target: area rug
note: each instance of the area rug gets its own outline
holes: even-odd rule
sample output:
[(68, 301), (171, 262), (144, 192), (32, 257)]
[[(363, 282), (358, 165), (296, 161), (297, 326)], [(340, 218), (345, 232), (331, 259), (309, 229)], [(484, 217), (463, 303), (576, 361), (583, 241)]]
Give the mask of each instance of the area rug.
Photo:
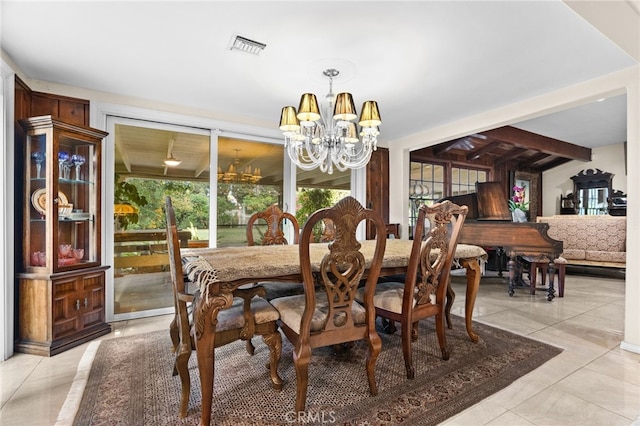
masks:
[[(263, 425), (314, 424), (371, 425), (412, 424), (435, 425), (460, 412), (505, 387), (561, 352), (559, 348), (478, 323), (473, 323), (481, 341), (472, 343), (466, 333), (463, 319), (453, 316), (453, 330), (447, 330), (447, 340), (451, 356), (448, 361), (442, 361), (432, 321), (421, 321), (419, 340), (412, 345), (416, 373), (414, 381), (406, 379), (399, 332), (393, 335), (380, 333), (384, 347), (375, 367), (379, 393), (374, 397), (370, 396), (365, 371), (366, 345), (359, 343), (337, 355), (332, 348), (314, 349), (310, 366), (307, 410), (303, 413), (294, 413), (295, 391), (295, 371), (293, 366), (291, 345), (283, 338), (282, 358), (279, 371), (285, 383), (281, 391), (272, 390), (267, 369), (268, 349), (258, 338), (254, 339), (256, 351), (254, 356), (248, 356), (243, 342), (236, 342), (216, 350), (215, 386), (212, 410), (214, 422), (219, 425)], [(191, 356), (190, 371), (192, 384), (188, 416), (182, 420), (178, 416), (181, 389), (179, 378), (171, 375), (173, 358), (168, 330), (102, 341), (96, 353), (81, 401), (73, 425), (198, 425), (201, 398), (195, 353)]]

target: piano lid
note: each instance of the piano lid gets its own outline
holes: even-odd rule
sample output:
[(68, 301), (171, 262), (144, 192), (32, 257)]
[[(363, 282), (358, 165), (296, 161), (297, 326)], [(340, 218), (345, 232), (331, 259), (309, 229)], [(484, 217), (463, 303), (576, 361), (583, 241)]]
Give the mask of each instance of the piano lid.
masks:
[(512, 221), (512, 216), (508, 207), (508, 203), (500, 182), (484, 182), (480, 183), (476, 183), (476, 193), (472, 193), (455, 196), (446, 197), (439, 201), (446, 200), (450, 200), (456, 204), (461, 205), (466, 205), (470, 208), (467, 216), (467, 220), (473, 219), (477, 220), (494, 221)]
[(512, 216), (508, 206), (508, 203), (502, 188), (502, 183), (498, 182), (478, 182), (476, 185), (476, 189), (478, 204), (478, 220), (512, 220)]

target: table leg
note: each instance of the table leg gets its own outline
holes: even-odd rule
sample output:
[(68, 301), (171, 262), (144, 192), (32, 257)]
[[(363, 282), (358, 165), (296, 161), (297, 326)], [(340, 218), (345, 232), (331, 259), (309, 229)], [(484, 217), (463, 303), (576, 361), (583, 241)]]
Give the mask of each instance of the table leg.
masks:
[(479, 337), (473, 329), (472, 319), (472, 315), (479, 286), (481, 275), (481, 271), (478, 259), (474, 258), (472, 259), (461, 259), (461, 263), (466, 269), (467, 284), (465, 306), (465, 320), (467, 332), (470, 338), (474, 342), (478, 342)]

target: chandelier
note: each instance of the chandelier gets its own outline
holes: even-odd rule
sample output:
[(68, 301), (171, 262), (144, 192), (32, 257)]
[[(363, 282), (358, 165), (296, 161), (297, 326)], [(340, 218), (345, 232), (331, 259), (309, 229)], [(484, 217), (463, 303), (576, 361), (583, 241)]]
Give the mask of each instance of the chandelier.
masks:
[(334, 167), (340, 171), (360, 168), (367, 164), (372, 154), (377, 148), (378, 126), (382, 123), (376, 101), (364, 101), (358, 123), (360, 130), (354, 121), (357, 115), (352, 95), (346, 92), (333, 95), (333, 80), (340, 72), (336, 69), (326, 69), (322, 74), (329, 78), (329, 92), (326, 96), (327, 103), (322, 114), (320, 113), (316, 96), (310, 93), (303, 94), (297, 111), (293, 106), (284, 106), (281, 113), (280, 127), (285, 137), (285, 148), (291, 160), (303, 170), (311, 170), (319, 167), (322, 172), (333, 174)]
[(257, 184), (262, 178), (261, 173), (261, 169), (257, 167), (252, 169), (250, 165), (245, 166), (241, 171), (239, 167), (240, 160), (238, 154), (241, 149), (235, 149), (236, 153), (236, 157), (234, 161), (230, 163), (227, 170), (223, 171), (219, 165), (218, 170), (218, 180), (224, 183), (234, 183)]

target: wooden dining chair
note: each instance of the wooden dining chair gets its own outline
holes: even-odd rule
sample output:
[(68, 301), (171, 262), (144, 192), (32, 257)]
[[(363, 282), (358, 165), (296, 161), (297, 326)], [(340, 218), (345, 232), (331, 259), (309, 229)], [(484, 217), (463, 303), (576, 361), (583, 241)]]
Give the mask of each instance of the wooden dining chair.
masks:
[[(238, 289), (233, 293), (234, 297), (232, 306), (219, 312), (217, 319), (214, 347), (219, 347), (235, 341), (251, 339), (252, 335), (261, 335), (270, 352), (269, 370), (273, 388), (280, 390), (283, 385), (277, 370), (281, 354), (282, 340), (277, 324), (279, 313), (263, 298), (265, 290), (261, 286), (246, 289)], [(170, 326), (170, 334), (175, 355), (173, 374), (180, 376), (181, 390), (180, 417), (186, 417), (190, 391), (190, 381), (188, 364), (191, 353), (195, 348), (195, 338), (193, 331), (191, 310), (199, 296), (199, 290), (190, 295), (186, 290), (182, 266), (175, 216), (170, 197), (166, 197), (166, 208), (167, 236), (170, 272), (174, 296), (175, 316)]]
[(261, 245), (270, 245), (289, 244), (283, 232), (283, 222), (286, 220), (290, 221), (294, 230), (293, 244), (297, 244), (299, 240), (299, 235), (300, 231), (298, 222), (294, 216), (288, 212), (284, 212), (279, 208), (277, 204), (273, 204), (263, 211), (254, 213), (247, 222), (246, 231), (247, 242), (249, 246), (257, 245), (253, 234), (257, 231), (257, 224), (262, 221), (266, 222), (267, 228), (258, 244)]
[[(263, 211), (254, 213), (249, 219), (246, 228), (246, 235), (248, 246), (259, 245), (285, 245), (289, 243), (284, 234), (283, 226), (285, 221), (289, 221), (293, 228), (293, 244), (298, 244), (299, 240), (300, 230), (297, 220), (292, 214), (282, 211), (277, 204), (273, 204)], [(279, 282), (261, 282), (260, 285), (266, 289), (265, 298), (268, 300), (278, 297), (304, 293), (301, 283)], [(266, 228), (259, 241), (256, 241), (256, 235), (259, 229), (259, 225), (266, 222)], [(247, 350), (250, 350), (251, 341), (247, 340)]]
[[(383, 323), (389, 333), (395, 332), (395, 322), (400, 322), (403, 353), (407, 378), (412, 379), (416, 376), (412, 360), (411, 342), (417, 340), (418, 321), (434, 316), (437, 336), (443, 360), (447, 360), (449, 356), (446, 343), (445, 328), (445, 309), (447, 290), (450, 278), (450, 272), (456, 250), (458, 236), (463, 225), (468, 211), (467, 206), (459, 206), (448, 201), (429, 206), (420, 206), (416, 223), (412, 248), (404, 282), (381, 282), (376, 289), (374, 300), (376, 315), (382, 317)], [(366, 296), (364, 291), (360, 291), (357, 297), (362, 301)]]
[[(373, 295), (381, 267), (386, 243), (384, 222), (377, 212), (365, 208), (353, 197), (346, 197), (332, 207), (318, 210), (311, 215), (303, 227), (300, 245), (300, 265), (303, 278), (304, 294), (274, 299), (270, 302), (280, 311), (280, 327), (294, 346), (293, 358), (296, 372), (296, 394), (295, 411), (300, 412), (305, 410), (308, 384), (308, 372), (312, 349), (366, 339), (369, 349), (366, 365), (370, 394), (377, 395), (377, 388), (374, 373), (376, 360), (381, 350), (381, 340), (375, 329), (375, 312), (373, 306)], [(358, 224), (367, 220), (375, 224), (378, 234), (383, 237), (376, 240), (375, 251), (371, 264), (367, 265), (356, 235)], [(326, 218), (331, 218), (336, 230), (334, 241), (328, 244), (313, 244), (314, 225)], [(359, 284), (367, 272), (363, 304), (356, 302), (354, 298)], [(319, 271), (312, 271), (312, 263), (320, 264)], [(316, 283), (320, 284), (325, 291), (316, 291)]]

